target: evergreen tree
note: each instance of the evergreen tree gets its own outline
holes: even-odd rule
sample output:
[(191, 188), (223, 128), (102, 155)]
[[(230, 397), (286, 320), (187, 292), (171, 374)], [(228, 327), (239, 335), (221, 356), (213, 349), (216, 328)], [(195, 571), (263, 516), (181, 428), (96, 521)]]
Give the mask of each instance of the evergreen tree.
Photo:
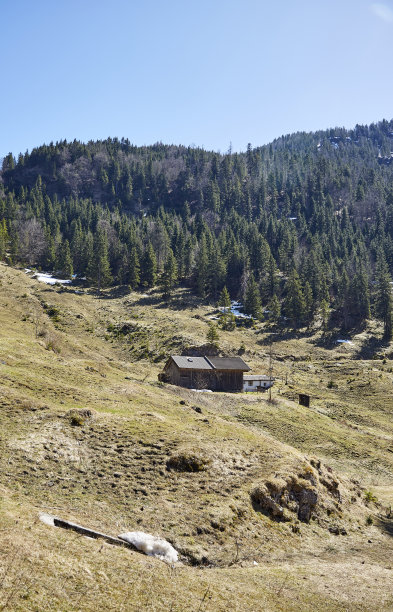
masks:
[(304, 316), (307, 324), (310, 324), (312, 320), (314, 311), (314, 303), (313, 294), (310, 283), (307, 280), (304, 285), (304, 289), (303, 291), (305, 308), (304, 312)]
[(138, 288), (140, 284), (140, 265), (138, 253), (136, 246), (132, 247), (129, 259), (129, 273), (128, 278), (131, 289), (134, 290)]
[(269, 319), (274, 323), (278, 323), (279, 320), (281, 315), (281, 307), (280, 302), (276, 294), (274, 294), (270, 301), (268, 305), (269, 315)]
[(246, 313), (257, 319), (260, 319), (262, 315), (262, 310), (260, 294), (258, 285), (255, 280), (253, 274), (251, 274), (247, 284), (244, 300), (244, 308)]
[(144, 286), (149, 288), (153, 287), (156, 283), (157, 277), (157, 261), (155, 253), (151, 242), (149, 242), (146, 250), (143, 257), (141, 277), (142, 277), (142, 282)]
[(64, 240), (61, 246), (61, 251), (60, 268), (63, 275), (67, 278), (71, 278), (73, 274), (73, 266), (69, 243), (68, 240)]
[(196, 286), (197, 292), (200, 297), (204, 297), (206, 296), (208, 280), (208, 264), (209, 266), (208, 257), (205, 236), (202, 236), (198, 257), (195, 263), (196, 271)]
[(377, 317), (383, 321), (384, 329), (383, 336), (386, 340), (390, 340), (392, 337), (392, 293), (390, 281), (390, 278), (386, 261), (381, 252), (380, 254), (376, 272), (377, 278), (376, 282), (375, 307)]
[(163, 272), (162, 277), (162, 283), (164, 295), (164, 299), (168, 299), (170, 296), (177, 278), (177, 264), (172, 250), (170, 247), (168, 254), (167, 259), (165, 263)]
[(326, 300), (322, 300), (320, 304), (320, 313), (322, 321), (322, 327), (324, 331), (326, 331), (329, 318), (329, 304)]
[(91, 279), (97, 283), (97, 292), (100, 293), (101, 289), (107, 286), (112, 282), (112, 278), (108, 255), (108, 242), (106, 234), (103, 228), (99, 226), (94, 236), (93, 251), (92, 257), (90, 261), (88, 273)]
[(228, 309), (231, 307), (231, 303), (230, 296), (229, 294), (226, 286), (225, 285), (221, 292), (220, 297), (218, 301), (218, 306), (223, 308)]
[(298, 273), (294, 267), (287, 282), (287, 294), (285, 302), (285, 310), (288, 317), (292, 322), (293, 326), (296, 327), (303, 322), (306, 311), (306, 304)]
[(4, 260), (6, 251), (6, 233), (4, 229), (4, 224), (0, 222), (0, 260)]
[(218, 348), (219, 344), (219, 336), (217, 328), (215, 324), (211, 323), (209, 323), (209, 328), (206, 337), (208, 344), (213, 347)]

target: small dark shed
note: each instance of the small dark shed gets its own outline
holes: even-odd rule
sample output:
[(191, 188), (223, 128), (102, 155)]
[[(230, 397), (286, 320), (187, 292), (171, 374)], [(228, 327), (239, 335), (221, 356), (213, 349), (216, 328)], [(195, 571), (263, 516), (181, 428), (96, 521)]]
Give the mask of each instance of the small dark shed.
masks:
[(299, 404), (303, 406), (308, 407), (310, 406), (310, 396), (306, 394), (299, 394)]
[(251, 370), (240, 357), (229, 358), (217, 357), (205, 357), (171, 356), (167, 362), (162, 373), (158, 376), (160, 381), (169, 383), (188, 388), (203, 389), (208, 389), (216, 391), (242, 391), (243, 387), (243, 372)]

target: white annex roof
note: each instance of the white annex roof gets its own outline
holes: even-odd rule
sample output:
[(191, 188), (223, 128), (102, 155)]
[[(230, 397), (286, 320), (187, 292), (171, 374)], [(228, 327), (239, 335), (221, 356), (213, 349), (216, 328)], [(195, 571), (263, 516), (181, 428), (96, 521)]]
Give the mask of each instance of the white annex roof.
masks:
[(243, 375), (243, 380), (248, 381), (273, 381), (276, 379), (273, 377), (271, 377), (267, 375), (253, 374), (249, 375)]

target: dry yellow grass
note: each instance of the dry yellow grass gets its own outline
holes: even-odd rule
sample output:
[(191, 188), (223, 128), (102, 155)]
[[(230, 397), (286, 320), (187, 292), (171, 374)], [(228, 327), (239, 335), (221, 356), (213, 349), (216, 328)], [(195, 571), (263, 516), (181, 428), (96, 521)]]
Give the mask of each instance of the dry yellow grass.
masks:
[[(393, 380), (389, 361), (370, 359), (370, 340), (365, 332), (354, 339), (354, 344), (342, 348), (334, 342), (323, 346), (319, 332), (302, 339), (287, 337), (274, 341), (274, 370), (278, 379), (273, 394), (277, 402), (269, 405), (265, 396), (238, 394), (202, 394), (157, 383), (157, 376), (163, 362), (154, 362), (155, 356), (205, 342), (207, 322), (214, 311), (180, 289), (169, 306), (161, 303), (158, 294), (96, 297), (44, 285), (11, 268), (0, 265), (0, 378), (0, 481), (2, 504), (0, 515), (0, 608), (11, 610), (314, 610), (389, 610), (393, 607), (390, 522), (376, 524), (393, 498), (393, 453), (390, 392)], [(292, 529), (296, 522), (279, 523), (254, 508), (249, 495), (256, 485), (276, 477), (302, 474), (314, 456), (339, 477), (344, 502), (321, 510), (324, 518)], [(166, 537), (182, 553), (183, 565), (172, 569), (160, 561), (41, 524), (37, 517), (41, 509), (112, 534), (138, 529)], [(266, 372), (270, 331), (261, 325), (256, 329), (220, 333), (222, 350), (234, 355), (244, 341), (246, 348), (245, 360), (257, 371)], [(167, 459), (181, 452), (198, 453), (207, 460), (207, 469), (195, 473), (167, 470)], [(312, 399), (310, 410), (296, 404), (298, 391), (310, 392)], [(347, 536), (332, 535), (327, 527), (336, 524), (345, 525)], [(42, 303), (58, 309), (58, 317), (50, 317)], [(381, 499), (381, 506), (365, 499), (369, 491)], [(75, 424), (70, 411), (81, 412), (81, 423)], [(119, 333), (124, 323), (131, 325), (129, 334)], [(329, 493), (324, 488), (322, 497), (330, 503)]]

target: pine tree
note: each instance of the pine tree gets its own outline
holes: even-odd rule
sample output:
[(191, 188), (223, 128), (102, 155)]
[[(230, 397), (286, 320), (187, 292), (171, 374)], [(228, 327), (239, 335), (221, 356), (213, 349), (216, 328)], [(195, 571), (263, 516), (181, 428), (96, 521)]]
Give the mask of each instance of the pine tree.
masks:
[(102, 288), (108, 286), (112, 280), (108, 255), (108, 242), (106, 234), (102, 227), (98, 227), (95, 236), (94, 234), (93, 252), (89, 267), (88, 274), (97, 284), (97, 291), (99, 294)]
[(287, 315), (291, 320), (294, 327), (296, 327), (304, 320), (306, 309), (306, 304), (298, 273), (294, 267), (288, 279), (287, 288), (287, 294), (285, 302), (285, 310)]
[(322, 327), (324, 331), (326, 331), (329, 318), (329, 304), (326, 300), (322, 300), (320, 304), (320, 313), (322, 320)]
[(70, 246), (68, 240), (64, 240), (61, 246), (61, 259), (60, 266), (62, 274), (67, 278), (71, 278), (73, 274), (73, 264), (71, 255)]
[(304, 296), (305, 308), (304, 314), (307, 324), (310, 324), (312, 320), (314, 311), (314, 303), (313, 294), (310, 283), (307, 280), (304, 285), (304, 289), (303, 292)]
[(278, 323), (279, 320), (281, 315), (281, 307), (280, 302), (276, 294), (274, 294), (270, 301), (268, 305), (269, 315), (269, 319), (274, 323)]
[(129, 284), (132, 290), (137, 289), (140, 284), (140, 265), (138, 253), (136, 246), (132, 247), (129, 259)]
[(144, 286), (150, 288), (154, 286), (156, 282), (157, 278), (157, 261), (155, 253), (150, 241), (146, 250), (143, 257), (142, 268), (142, 281)]
[(219, 336), (217, 328), (213, 323), (209, 323), (209, 328), (206, 337), (208, 344), (213, 347), (218, 348), (219, 342)]
[(5, 256), (6, 250), (6, 241), (4, 227), (2, 223), (0, 223), (0, 260), (3, 260)]
[(177, 264), (172, 250), (170, 247), (168, 254), (164, 267), (162, 278), (162, 283), (164, 295), (165, 300), (169, 298), (173, 289), (175, 283), (177, 279)]
[(195, 263), (196, 271), (196, 284), (197, 292), (200, 297), (205, 297), (206, 295), (208, 279), (208, 264), (209, 266), (205, 236), (202, 236), (199, 251), (198, 257)]
[(251, 274), (247, 284), (244, 300), (244, 308), (246, 313), (257, 319), (260, 319), (262, 315), (262, 310), (260, 294), (258, 285), (255, 280), (253, 274)]
[(225, 285), (221, 292), (218, 302), (218, 306), (223, 308), (228, 309), (231, 307), (231, 302), (229, 293), (226, 286)]
[(384, 329), (383, 338), (389, 341), (392, 337), (392, 293), (388, 269), (386, 261), (382, 253), (380, 253), (378, 263), (377, 261), (376, 282), (375, 308), (377, 317), (383, 321)]

